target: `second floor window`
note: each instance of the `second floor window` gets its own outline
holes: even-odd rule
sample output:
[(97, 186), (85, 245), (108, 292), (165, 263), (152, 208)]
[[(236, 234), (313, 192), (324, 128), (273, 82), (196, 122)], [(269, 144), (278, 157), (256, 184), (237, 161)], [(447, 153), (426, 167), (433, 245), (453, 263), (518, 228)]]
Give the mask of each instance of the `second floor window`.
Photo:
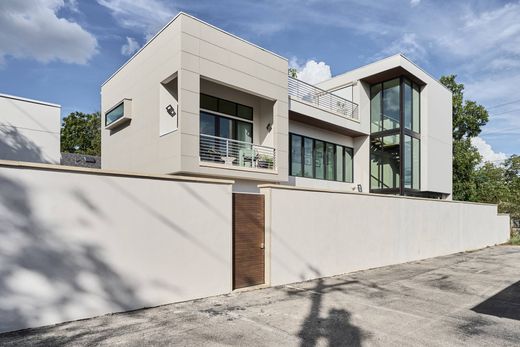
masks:
[(226, 100), (204, 94), (200, 94), (200, 132), (201, 134), (251, 143), (253, 142), (253, 108)]

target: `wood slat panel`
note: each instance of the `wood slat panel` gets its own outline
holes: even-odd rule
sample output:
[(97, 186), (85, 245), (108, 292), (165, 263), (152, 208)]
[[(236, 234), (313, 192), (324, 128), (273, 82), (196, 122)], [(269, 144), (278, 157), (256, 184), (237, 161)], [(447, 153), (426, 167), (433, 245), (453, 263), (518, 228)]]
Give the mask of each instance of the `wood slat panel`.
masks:
[(264, 270), (265, 266), (265, 249), (261, 249), (261, 244), (265, 242), (264, 229), (264, 196), (256, 194), (247, 194), (233, 193), (233, 288), (236, 289), (254, 285), (263, 284), (265, 280)]

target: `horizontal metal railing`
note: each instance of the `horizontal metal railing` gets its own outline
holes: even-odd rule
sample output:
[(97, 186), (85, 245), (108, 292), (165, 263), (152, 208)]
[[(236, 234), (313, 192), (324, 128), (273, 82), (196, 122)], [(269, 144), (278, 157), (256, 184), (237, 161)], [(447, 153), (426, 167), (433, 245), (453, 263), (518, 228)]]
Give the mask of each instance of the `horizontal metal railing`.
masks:
[(206, 162), (210, 162), (239, 167), (274, 170), (276, 166), (276, 152), (274, 148), (263, 146), (241, 141), (201, 134), (200, 135), (200, 160)]
[(288, 76), (288, 94), (291, 96), (312, 104), (318, 107), (341, 115), (350, 119), (359, 120), (358, 105), (355, 103), (312, 85), (292, 77)]

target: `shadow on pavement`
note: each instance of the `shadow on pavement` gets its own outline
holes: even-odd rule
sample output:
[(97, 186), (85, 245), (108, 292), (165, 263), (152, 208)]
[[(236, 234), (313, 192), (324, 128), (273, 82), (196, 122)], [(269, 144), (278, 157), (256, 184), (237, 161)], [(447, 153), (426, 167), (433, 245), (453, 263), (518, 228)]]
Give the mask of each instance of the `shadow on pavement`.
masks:
[(520, 320), (520, 281), (517, 282), (509, 286), (471, 309), (473, 312), (509, 319)]

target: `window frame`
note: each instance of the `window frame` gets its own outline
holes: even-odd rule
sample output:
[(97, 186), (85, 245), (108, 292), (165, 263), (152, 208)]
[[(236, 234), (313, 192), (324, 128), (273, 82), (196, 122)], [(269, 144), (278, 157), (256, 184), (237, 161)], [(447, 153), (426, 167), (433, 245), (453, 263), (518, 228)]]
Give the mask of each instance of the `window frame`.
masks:
[[(354, 183), (354, 149), (351, 147), (299, 134), (289, 132), (289, 142), (290, 146), (289, 151), (289, 175), (295, 177), (299, 177), (344, 183)], [(301, 167), (300, 169), (301, 175), (297, 175), (293, 174), (293, 153), (292, 142), (293, 136), (297, 136), (301, 138), (300, 144), (301, 146), (300, 155), (301, 157), (300, 162)], [(312, 177), (306, 176), (305, 173), (305, 140), (312, 140)], [(323, 143), (323, 178), (316, 177), (316, 141)], [(332, 156), (333, 166), (333, 179), (327, 177), (327, 166), (328, 162), (327, 157), (327, 148), (332, 146), (333, 152)], [(342, 163), (343, 167), (341, 180), (338, 180), (337, 173), (337, 161), (336, 156), (338, 147), (342, 147), (342, 156), (343, 158)], [(352, 159), (351, 177), (352, 181), (346, 181), (347, 176), (345, 168), (346, 162), (346, 155), (347, 151)]]
[[(243, 142), (248, 143), (244, 141), (237, 140), (238, 130), (237, 122), (242, 122), (246, 123), (251, 124), (251, 144), (255, 143), (254, 142), (254, 123), (252, 122), (246, 121), (242, 119), (238, 119), (214, 112), (205, 110), (206, 109), (200, 109), (200, 113), (202, 113), (204, 113), (214, 117), (215, 135), (207, 135), (208, 136), (214, 136), (219, 138), (223, 138), (235, 141)], [(233, 121), (232, 131), (233, 133), (231, 138), (221, 136), (220, 129), (220, 119), (222, 118)], [(199, 134), (206, 135), (201, 132), (200, 123), (199, 126)]]
[[(240, 120), (252, 122), (254, 121), (254, 108), (250, 106), (239, 103), (204, 93), (200, 93), (200, 101), (204, 97), (214, 98), (217, 102), (217, 110), (207, 109), (202, 106), (202, 102), (200, 102), (200, 109), (208, 112), (212, 112), (223, 115), (229, 117), (235, 118)], [(221, 102), (229, 103), (230, 104), (234, 104), (234, 114), (224, 113), (226, 112), (221, 112), (220, 107)], [(249, 119), (244, 117), (240, 117), (238, 112), (239, 106), (242, 108), (251, 110), (251, 119)]]
[[(372, 180), (372, 149), (369, 156), (370, 163), (369, 172), (370, 176), (369, 191), (376, 193), (385, 193), (407, 195), (420, 192), (421, 182), (421, 163), (422, 159), (420, 154), (421, 150), (421, 109), (421, 85), (417, 83), (412, 79), (405, 76), (400, 76), (391, 78), (387, 80), (372, 84), (370, 87), (370, 94), (372, 99), (372, 88), (379, 85), (380, 89), (380, 110), (379, 121), (382, 126), (377, 129), (382, 129), (384, 109), (384, 83), (398, 78), (400, 91), (399, 104), (400, 104), (399, 117), (400, 127), (393, 129), (380, 130), (373, 132), (371, 126), (370, 143), (375, 138), (381, 138), (392, 135), (399, 135), (399, 154), (400, 158), (399, 177), (399, 188), (372, 188), (371, 184)], [(412, 167), (412, 188), (405, 188), (404, 175), (405, 136), (408, 136), (419, 141), (419, 157), (418, 163), (419, 173), (414, 173)], [(405, 122), (404, 101), (405, 95), (404, 91), (405, 85), (405, 80), (410, 83), (412, 93), (411, 102), (411, 111), (410, 115), (411, 123), (410, 129), (406, 128)], [(416, 86), (418, 94), (418, 107), (419, 115), (417, 128), (419, 132), (414, 131), (413, 93)], [(413, 179), (414, 175), (418, 175), (418, 187), (413, 189)], [(372, 123), (372, 107), (370, 111), (371, 117), (371, 125)], [(412, 154), (413, 159), (413, 149)]]

